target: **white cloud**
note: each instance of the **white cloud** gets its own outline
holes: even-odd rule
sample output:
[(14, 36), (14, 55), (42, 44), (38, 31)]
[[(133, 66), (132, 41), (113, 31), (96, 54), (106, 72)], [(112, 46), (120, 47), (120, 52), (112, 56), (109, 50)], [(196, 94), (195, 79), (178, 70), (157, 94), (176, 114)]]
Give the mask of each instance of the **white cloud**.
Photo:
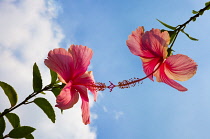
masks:
[(46, 6), (46, 3), (42, 0), (35, 0), (37, 1), (28, 0), (30, 1), (22, 0), (17, 3), (5, 1), (2, 1), (0, 7), (0, 13), (1, 19), (0, 24), (1, 32), (0, 37), (0, 41), (1, 51), (6, 51), (11, 50), (16, 58), (20, 58), (25, 62), (34, 60), (38, 61), (43, 59), (48, 51), (53, 48), (58, 47), (58, 44), (63, 37), (62, 33), (59, 27), (50, 19), (56, 16), (51, 8), (50, 12)]
[[(0, 38), (0, 57), (1, 61), (0, 74), (1, 80), (10, 84), (15, 88), (19, 96), (19, 102), (22, 100), (32, 92), (32, 67), (34, 62), (37, 62), (40, 68), (44, 81), (45, 86), (49, 81), (49, 70), (44, 66), (43, 61), (47, 56), (48, 51), (59, 46), (59, 44), (64, 37), (61, 29), (54, 20), (61, 8), (57, 6), (53, 0), (2, 0), (0, 3), (0, 31), (1, 29)], [(37, 130), (34, 133), (35, 138), (46, 138), (57, 139), (61, 138), (86, 139), (92, 139), (96, 138), (96, 129), (89, 126), (85, 126), (82, 122), (80, 104), (78, 104), (72, 109), (64, 111), (63, 115), (59, 114), (59, 110), (57, 108), (57, 119), (55, 124), (51, 123), (43, 112), (33, 104), (30, 104), (24, 107), (21, 107), (15, 111), (20, 116), (22, 125), (34, 126)], [(2, 90), (0, 90), (0, 103), (1, 101), (0, 110), (1, 111), (10, 106), (4, 95)], [(53, 95), (46, 95), (48, 100), (55, 105), (55, 99)], [(92, 122), (98, 116), (91, 113)], [(92, 98), (89, 100), (93, 101)], [(90, 105), (93, 106), (92, 102)]]
[[(74, 107), (68, 110), (63, 111), (63, 113), (62, 115), (59, 109), (56, 109), (56, 114), (58, 117), (55, 124), (51, 124), (50, 121), (51, 120), (46, 120), (46, 118), (43, 113), (43, 118), (38, 122), (36, 126), (38, 127), (42, 127), (41, 131), (47, 133), (47, 136), (39, 135), (39, 133), (37, 133), (37, 138), (46, 138), (63, 139), (67, 138), (78, 139), (92, 139), (96, 138), (96, 134), (94, 132), (97, 130), (94, 128), (90, 128), (90, 127), (83, 124), (82, 121), (81, 110), (80, 105), (81, 107), (81, 101), (74, 106)], [(92, 121), (98, 117), (94, 114), (91, 114), (91, 122), (94, 122)], [(90, 97), (90, 101), (93, 102), (93, 97)], [(93, 104), (94, 103), (90, 103), (91, 108)]]
[(124, 113), (122, 111), (116, 111), (113, 113), (115, 113), (114, 117), (117, 121)]
[(104, 112), (108, 112), (107, 108), (105, 107), (107, 106), (103, 106), (103, 108)]

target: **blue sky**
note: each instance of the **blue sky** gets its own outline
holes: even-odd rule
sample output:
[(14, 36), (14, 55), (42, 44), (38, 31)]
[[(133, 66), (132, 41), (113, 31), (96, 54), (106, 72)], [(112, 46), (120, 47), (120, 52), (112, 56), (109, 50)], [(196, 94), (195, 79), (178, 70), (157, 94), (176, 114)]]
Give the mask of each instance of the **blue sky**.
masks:
[[(31, 72), (33, 63), (37, 62), (41, 69), (43, 77), (47, 85), (49, 78), (48, 70), (43, 63), (43, 59), (47, 57), (48, 51), (58, 47), (68, 48), (71, 44), (85, 45), (91, 48), (94, 52), (89, 69), (93, 71), (96, 81), (108, 84), (109, 80), (116, 84), (117, 82), (135, 77), (141, 78), (145, 76), (141, 64), (139, 57), (132, 55), (125, 43), (129, 35), (139, 26), (144, 26), (146, 31), (153, 28), (166, 29), (155, 19), (158, 19), (175, 26), (183, 23), (189, 19), (192, 15), (191, 11), (200, 9), (204, 7), (205, 0), (194, 1), (188, 0), (173, 0), (169, 1), (165, 0), (160, 1), (156, 0), (152, 1), (136, 0), (108, 0), (104, 1), (100, 0), (68, 0), (64, 1), (58, 0), (37, 0), (36, 2), (32, 0), (14, 0), (4, 1), (0, 1), (0, 14), (3, 18), (0, 21), (0, 28), (2, 31), (0, 34), (0, 45), (2, 64), (0, 68), (0, 80), (4, 81), (14, 86), (18, 91), (24, 93), (19, 95), (20, 102), (31, 90)], [(209, 17), (210, 12), (206, 11), (203, 16), (199, 17), (196, 22), (192, 22), (186, 28), (186, 32), (192, 36), (200, 40), (197, 42), (189, 40), (185, 35), (180, 34), (174, 46), (175, 54), (185, 54), (192, 58), (198, 65), (198, 70), (196, 76), (185, 82), (181, 82), (182, 85), (188, 88), (188, 92), (180, 92), (163, 83), (152, 82), (148, 78), (141, 84), (129, 89), (120, 89), (116, 88), (111, 92), (107, 90), (99, 93), (98, 102), (91, 102), (91, 115), (92, 121), (90, 125), (86, 126), (82, 124), (81, 115), (80, 104), (66, 111), (62, 115), (56, 109), (57, 119), (56, 124), (52, 124), (42, 112), (37, 109), (33, 105), (24, 107), (16, 111), (20, 116), (24, 125), (31, 125), (38, 129), (34, 133), (35, 138), (42, 138), (61, 139), (65, 138), (84, 139), (92, 139), (96, 138), (101, 139), (160, 139), (210, 139), (210, 88), (209, 86), (210, 66), (208, 58), (210, 49), (209, 42), (210, 22)], [(0, 107), (1, 112), (8, 105), (4, 96), (0, 95), (1, 102), (4, 102)], [(45, 96), (54, 105), (56, 100), (51, 93)], [(30, 115), (31, 108), (37, 114)]]

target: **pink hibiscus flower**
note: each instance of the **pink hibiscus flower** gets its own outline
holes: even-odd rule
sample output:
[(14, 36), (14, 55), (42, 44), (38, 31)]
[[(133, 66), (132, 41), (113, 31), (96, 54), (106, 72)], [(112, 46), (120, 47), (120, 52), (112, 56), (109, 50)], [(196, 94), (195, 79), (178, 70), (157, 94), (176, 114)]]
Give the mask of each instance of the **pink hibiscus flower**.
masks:
[(62, 83), (66, 84), (57, 97), (56, 101), (57, 103), (56, 107), (57, 107), (63, 110), (67, 109), (72, 108), (74, 104), (78, 102), (79, 96), (79, 94), (82, 100), (82, 107), (81, 105), (83, 122), (85, 124), (89, 124), (90, 122), (90, 118), (89, 101), (87, 89), (91, 91), (92, 92), (94, 96), (94, 100), (96, 101), (97, 95), (97, 93), (95, 89), (87, 85), (89, 85), (94, 83), (94, 78), (91, 71), (86, 71), (90, 63), (90, 59), (91, 59), (93, 53), (91, 49), (85, 46), (71, 45), (67, 52), (64, 48), (60, 48), (56, 49), (50, 51), (48, 54), (48, 59), (45, 59), (44, 64), (49, 68), (57, 73), (59, 79)]
[(130, 34), (126, 43), (130, 50), (134, 55), (140, 56), (141, 59), (143, 63), (143, 67), (144, 71), (149, 78), (153, 81), (153, 76), (155, 76), (157, 81), (159, 82), (163, 82), (180, 91), (187, 91), (187, 88), (184, 87), (178, 83), (173, 80), (184, 81), (185, 81), (191, 78), (196, 72), (197, 68), (197, 64), (191, 59), (188, 56), (180, 54), (168, 56), (168, 51), (167, 53), (169, 43), (170, 41), (170, 37), (167, 31), (162, 32), (158, 29), (153, 29), (149, 31), (144, 32), (144, 28), (142, 27), (138, 27), (135, 32), (134, 30), (131, 35)]

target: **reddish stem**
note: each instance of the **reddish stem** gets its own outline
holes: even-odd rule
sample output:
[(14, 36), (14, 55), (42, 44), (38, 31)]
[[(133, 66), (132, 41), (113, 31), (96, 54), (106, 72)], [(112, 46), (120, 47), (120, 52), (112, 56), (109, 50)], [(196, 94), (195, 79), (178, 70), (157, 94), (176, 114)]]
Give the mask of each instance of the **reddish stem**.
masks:
[(136, 84), (137, 83), (138, 83), (143, 80), (154, 74), (159, 68), (162, 64), (162, 61), (158, 66), (153, 72), (148, 75), (144, 77), (139, 79), (140, 78), (136, 78), (127, 80), (123, 80), (122, 82), (118, 82), (118, 85), (114, 85), (111, 81), (109, 81), (110, 85), (108, 86), (104, 83), (97, 82), (92, 84), (93, 85), (86, 85), (94, 88), (98, 91), (104, 91), (107, 87), (110, 91), (110, 92), (116, 87), (118, 87), (122, 89), (127, 88), (131, 87), (130, 86), (134, 87)]

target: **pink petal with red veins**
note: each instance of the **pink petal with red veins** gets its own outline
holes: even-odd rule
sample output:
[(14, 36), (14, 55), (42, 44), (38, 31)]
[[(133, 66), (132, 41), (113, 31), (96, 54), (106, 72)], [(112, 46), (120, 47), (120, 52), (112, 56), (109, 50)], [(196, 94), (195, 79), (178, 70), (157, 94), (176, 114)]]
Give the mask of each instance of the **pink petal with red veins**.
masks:
[(144, 33), (144, 29), (143, 27), (139, 27), (134, 31), (133, 31), (131, 35), (128, 36), (128, 41), (127, 39), (126, 43), (132, 54), (133, 53), (135, 55), (139, 56), (142, 55), (142, 52), (140, 48), (142, 42), (141, 41), (142, 36)]
[(181, 92), (186, 91), (187, 91), (187, 88), (184, 87), (178, 83), (171, 79), (165, 74), (165, 70), (166, 66), (165, 63), (161, 63), (163, 64), (158, 68), (160, 69), (156, 71), (154, 75), (156, 78), (158, 82), (163, 82), (176, 89), (179, 91), (183, 91)]
[(59, 95), (58, 95), (56, 100), (57, 104), (56, 107), (57, 107), (64, 110), (64, 109), (68, 109), (73, 107), (73, 105), (77, 103), (79, 98), (79, 95), (77, 91), (76, 93), (76, 90), (72, 88), (72, 82), (69, 82), (69, 83), (65, 85), (65, 86), (61, 91)]
[(89, 102), (88, 94), (87, 89), (85, 86), (81, 85), (73, 85), (73, 88), (77, 90), (80, 95), (83, 100), (84, 98), (84, 100)]
[(89, 102), (86, 101), (82, 99), (82, 107), (81, 105), (82, 112), (82, 116), (83, 122), (85, 125), (90, 124), (90, 115)]
[(142, 41), (141, 50), (143, 51), (143, 55), (141, 55), (141, 57), (146, 58), (162, 57), (164, 60), (167, 56), (168, 52), (167, 53), (168, 46), (170, 39), (169, 35), (167, 31), (162, 32), (158, 29), (152, 29), (151, 31), (147, 31), (142, 37)]
[(151, 59), (147, 58), (141, 58), (143, 65), (143, 67), (144, 71), (147, 76), (149, 75), (151, 76), (147, 77), (149, 78), (153, 81), (154, 81), (153, 79), (153, 75), (154, 74), (150, 75), (152, 72), (154, 72), (155, 68), (163, 61), (159, 58), (149, 58)]
[(93, 53), (92, 49), (89, 48), (85, 46), (79, 45), (71, 45), (69, 49), (68, 48), (69, 53), (71, 53), (73, 57), (74, 66), (73, 77), (73, 78), (83, 75), (86, 71), (90, 63), (90, 61), (92, 57)]
[(57, 73), (58, 73), (60, 81), (64, 83), (66, 83), (70, 81), (72, 74), (73, 63), (73, 59), (70, 53), (68, 53), (65, 49), (61, 48), (56, 48), (58, 49), (51, 50), (48, 54), (48, 59), (44, 59), (46, 60), (44, 62), (46, 66)]
[(165, 72), (168, 77), (175, 80), (181, 81), (185, 81), (189, 79), (195, 74), (197, 69), (197, 65), (192, 59), (185, 55), (179, 54), (175, 55), (173, 55), (167, 58), (165, 62), (166, 66)]
[(82, 99), (82, 103), (81, 107), (82, 111), (82, 116), (83, 122), (86, 126), (86, 124), (90, 124), (90, 114), (89, 101), (88, 97), (87, 88), (83, 86), (79, 85), (73, 87), (79, 92), (79, 93)]
[(81, 76), (80, 76), (73, 81), (74, 84), (77, 85), (83, 85), (88, 88), (88, 91), (89, 89), (94, 96), (94, 101), (96, 101), (97, 97), (97, 92), (95, 88), (91, 87), (91, 85), (95, 83), (94, 78), (92, 72), (93, 71), (87, 71)]

